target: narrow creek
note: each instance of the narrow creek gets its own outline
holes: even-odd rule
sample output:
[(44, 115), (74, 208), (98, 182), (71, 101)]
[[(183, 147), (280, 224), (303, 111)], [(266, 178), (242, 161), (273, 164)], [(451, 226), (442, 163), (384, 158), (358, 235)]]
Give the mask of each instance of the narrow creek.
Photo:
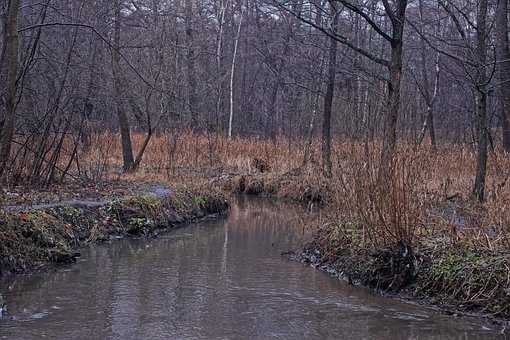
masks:
[(206, 221), (168, 233), (155, 240), (122, 240), (84, 250), (78, 264), (51, 272), (22, 277), (0, 286), (9, 307), (9, 314), (0, 323), (0, 339), (7, 339), (311, 339), (505, 339), (498, 330), (478, 319), (455, 318), (441, 315), (435, 310), (397, 300), (377, 296), (364, 289), (350, 286), (310, 267), (286, 260), (279, 253), (297, 247), (301, 239), (300, 208), (266, 200), (240, 198), (232, 208), (230, 215), (222, 220)]

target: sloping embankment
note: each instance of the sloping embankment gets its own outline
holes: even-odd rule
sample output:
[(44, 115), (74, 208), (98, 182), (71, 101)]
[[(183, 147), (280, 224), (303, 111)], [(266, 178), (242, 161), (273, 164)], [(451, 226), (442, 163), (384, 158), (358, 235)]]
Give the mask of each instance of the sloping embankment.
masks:
[(358, 228), (352, 223), (329, 223), (322, 226), (313, 239), (299, 256), (300, 260), (337, 277), (348, 280), (351, 284), (359, 284), (373, 288), (381, 292), (396, 294), (442, 307), (444, 312), (453, 314), (464, 313), (480, 313), (497, 318), (510, 319), (510, 257), (507, 251), (487, 251), (467, 243), (454, 243), (443, 237), (432, 236), (419, 239), (412, 248), (401, 243), (376, 249), (363, 246)]
[(32, 207), (11, 208), (0, 210), (0, 277), (13, 273), (28, 272), (50, 264), (69, 263), (75, 261), (80, 247), (91, 243), (105, 241), (128, 235), (137, 236), (157, 234), (161, 230), (169, 229), (209, 215), (225, 212), (228, 208), (228, 203), (224, 196), (217, 192), (198, 190), (163, 191), (159, 190), (96, 202), (79, 202), (71, 201)]

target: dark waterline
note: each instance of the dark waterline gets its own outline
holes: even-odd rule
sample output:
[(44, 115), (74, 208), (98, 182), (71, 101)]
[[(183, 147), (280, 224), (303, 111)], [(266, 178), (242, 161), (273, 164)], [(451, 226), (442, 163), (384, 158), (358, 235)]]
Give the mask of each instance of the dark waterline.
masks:
[(240, 199), (227, 219), (204, 222), (169, 233), (156, 240), (124, 240), (86, 249), (78, 264), (55, 272), (19, 277), (8, 287), (1, 287), (9, 307), (9, 318), (0, 321), (0, 338), (13, 339), (288, 339), (506, 339), (497, 330), (477, 319), (458, 319), (439, 315), (435, 310), (376, 296), (363, 289), (351, 287), (312, 268), (281, 258), (280, 253), (296, 246), (300, 241), (301, 228), (299, 208), (266, 200)]

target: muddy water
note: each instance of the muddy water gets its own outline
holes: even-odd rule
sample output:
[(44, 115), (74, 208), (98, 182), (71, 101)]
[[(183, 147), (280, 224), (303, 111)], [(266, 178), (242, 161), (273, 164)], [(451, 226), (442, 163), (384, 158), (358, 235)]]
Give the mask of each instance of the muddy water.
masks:
[(291, 339), (504, 339), (497, 330), (476, 319), (458, 319), (439, 315), (436, 311), (399, 301), (377, 297), (362, 289), (351, 287), (307, 266), (285, 260), (279, 254), (300, 243), (300, 216), (295, 208), (262, 200), (240, 200), (226, 220), (204, 222), (169, 233), (155, 240), (123, 240), (85, 250), (79, 264), (53, 272), (22, 278), (1, 287), (9, 306), (9, 316), (0, 322), (0, 338), (13, 339)]

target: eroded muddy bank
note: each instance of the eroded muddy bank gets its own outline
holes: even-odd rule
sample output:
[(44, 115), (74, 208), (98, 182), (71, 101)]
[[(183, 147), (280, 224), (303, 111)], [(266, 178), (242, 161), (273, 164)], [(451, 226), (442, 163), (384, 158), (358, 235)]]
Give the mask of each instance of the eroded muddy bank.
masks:
[(353, 224), (345, 223), (329, 223), (323, 225), (317, 232), (313, 240), (307, 244), (301, 252), (295, 255), (294, 259), (311, 265), (316, 268), (355, 285), (360, 285), (372, 288), (379, 293), (393, 297), (399, 297), (425, 304), (439, 306), (442, 313), (456, 315), (476, 315), (486, 317), (497, 323), (507, 323), (510, 318), (510, 264), (508, 256), (499, 252), (484, 252), (467, 244), (453, 245), (446, 238), (432, 237), (422, 238), (411, 247), (401, 243), (377, 248), (364, 246), (361, 239), (361, 234)]
[(119, 193), (94, 199), (64, 200), (56, 203), (10, 206), (0, 211), (0, 277), (15, 273), (26, 273), (53, 264), (73, 263), (79, 255), (80, 247), (89, 244), (127, 236), (150, 236), (209, 215), (223, 213), (228, 209), (228, 203), (224, 195), (217, 191), (201, 189), (183, 190), (185, 189), (173, 190), (161, 185), (152, 185), (148, 186), (144, 184), (136, 193), (132, 191)]

